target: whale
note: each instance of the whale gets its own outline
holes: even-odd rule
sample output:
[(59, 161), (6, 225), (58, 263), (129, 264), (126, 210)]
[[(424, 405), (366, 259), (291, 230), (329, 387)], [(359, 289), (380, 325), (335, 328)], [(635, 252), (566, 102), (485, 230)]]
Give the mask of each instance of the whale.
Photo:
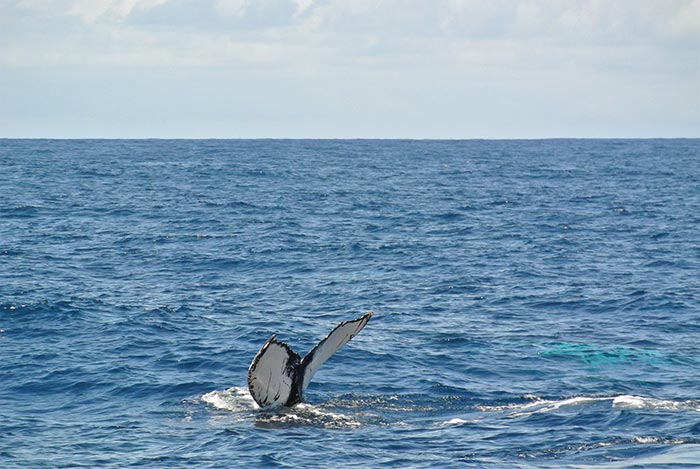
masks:
[(357, 319), (341, 322), (324, 338), (309, 351), (303, 358), (293, 350), (287, 343), (277, 340), (275, 333), (268, 339), (254, 357), (249, 367), (247, 381), (250, 394), (261, 409), (275, 409), (283, 407), (290, 407), (303, 401), (305, 392), (312, 378), (321, 365), (327, 361), (331, 356), (360, 332), (366, 325), (374, 313), (369, 311)]

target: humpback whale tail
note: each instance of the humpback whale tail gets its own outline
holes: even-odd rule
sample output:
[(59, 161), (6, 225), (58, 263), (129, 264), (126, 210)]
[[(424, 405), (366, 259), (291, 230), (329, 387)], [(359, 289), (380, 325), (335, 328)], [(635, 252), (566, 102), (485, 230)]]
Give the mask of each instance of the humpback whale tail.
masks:
[(372, 316), (373, 312), (368, 312), (357, 319), (340, 323), (303, 358), (293, 351), (289, 345), (276, 339), (274, 334), (269, 338), (255, 356), (248, 370), (248, 387), (251, 395), (257, 404), (263, 408), (273, 408), (283, 406), (290, 406), (302, 401), (304, 392), (313, 376), (322, 364), (363, 329)]

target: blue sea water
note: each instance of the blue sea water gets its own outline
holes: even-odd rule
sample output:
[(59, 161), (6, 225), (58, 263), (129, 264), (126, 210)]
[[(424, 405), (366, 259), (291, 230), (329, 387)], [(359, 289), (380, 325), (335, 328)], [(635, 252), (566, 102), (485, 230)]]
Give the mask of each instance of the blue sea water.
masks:
[[(0, 468), (146, 467), (479, 467), (560, 468), (698, 467), (700, 463), (700, 140), (385, 141), (375, 140), (0, 140)], [(369, 309), (376, 313), (366, 328), (318, 371), (307, 392), (307, 403), (279, 413), (257, 410), (246, 389), (246, 375), (251, 359), (272, 332), (302, 355), (340, 321), (353, 319)]]

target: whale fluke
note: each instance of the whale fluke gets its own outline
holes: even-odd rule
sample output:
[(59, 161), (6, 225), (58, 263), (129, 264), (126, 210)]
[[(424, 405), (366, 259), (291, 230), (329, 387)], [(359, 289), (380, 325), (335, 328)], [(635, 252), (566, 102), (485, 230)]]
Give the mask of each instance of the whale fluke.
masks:
[(304, 392), (316, 371), (325, 362), (338, 350), (362, 330), (372, 316), (373, 312), (368, 312), (354, 320), (342, 322), (337, 326), (308, 353), (303, 359), (286, 343), (276, 340), (276, 335), (272, 335), (265, 343), (254, 357), (248, 371), (248, 387), (251, 395), (257, 404), (262, 408), (273, 408), (293, 405), (302, 401)]

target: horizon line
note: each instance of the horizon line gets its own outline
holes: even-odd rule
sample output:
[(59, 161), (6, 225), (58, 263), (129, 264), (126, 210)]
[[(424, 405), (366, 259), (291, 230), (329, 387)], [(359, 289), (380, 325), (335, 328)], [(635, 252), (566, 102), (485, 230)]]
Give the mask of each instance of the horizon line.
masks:
[(4, 137), (0, 136), (0, 140), (61, 140), (65, 141), (76, 140), (128, 140), (137, 141), (170, 140), (255, 140), (324, 141), (532, 141), (555, 140), (699, 140), (700, 136), (644, 137), (597, 137), (593, 136), (581, 137), (316, 137)]

